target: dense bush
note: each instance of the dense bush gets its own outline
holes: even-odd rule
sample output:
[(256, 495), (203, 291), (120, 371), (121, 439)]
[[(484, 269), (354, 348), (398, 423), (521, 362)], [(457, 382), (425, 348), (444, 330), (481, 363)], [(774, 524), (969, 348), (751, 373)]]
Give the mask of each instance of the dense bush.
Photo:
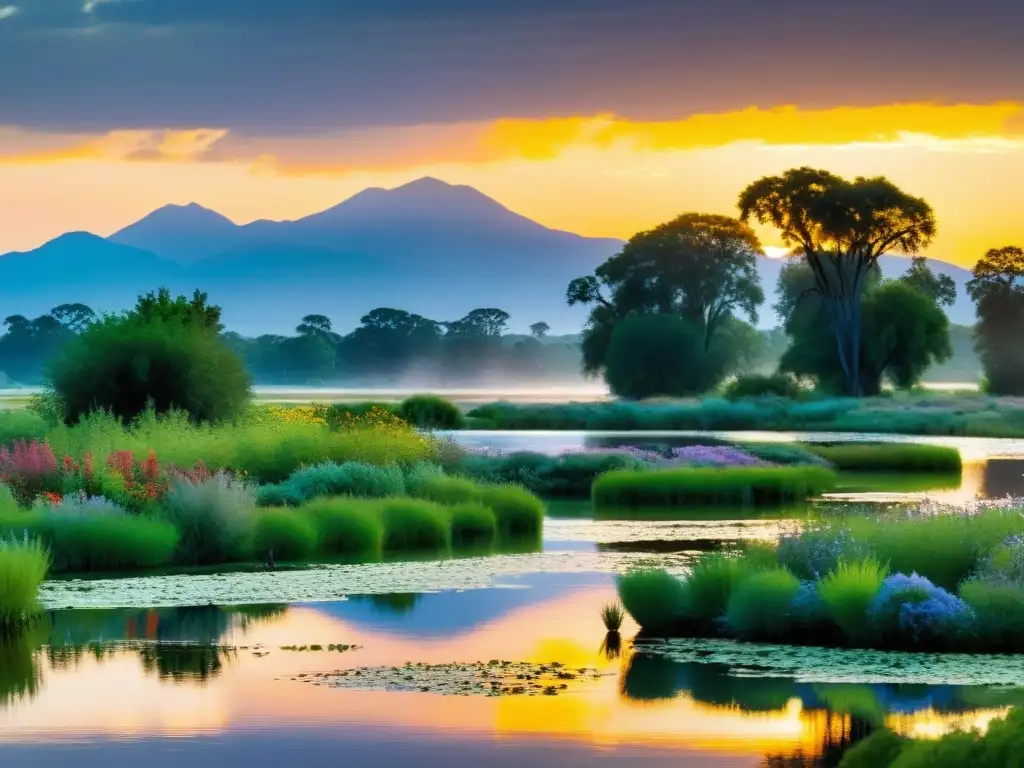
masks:
[(900, 573), (886, 578), (868, 609), (868, 622), (873, 632), (881, 634), (894, 644), (903, 643), (910, 649), (926, 643), (929, 647), (939, 647), (945, 643), (954, 644), (958, 633), (967, 631), (974, 619), (973, 613), (963, 600), (934, 585), (927, 579), (916, 574), (907, 575)]
[(1018, 652), (1024, 635), (1024, 582), (998, 582), (970, 579), (960, 586), (960, 596), (974, 614), (978, 634), (985, 639), (985, 646), (1008, 652)]
[(22, 513), (17, 516), (0, 519), (0, 535), (20, 536), (27, 532), (30, 536), (38, 538), (49, 551), (54, 572), (78, 573), (144, 569), (157, 567), (169, 563), (175, 554), (179, 536), (174, 526), (164, 521), (130, 515), (72, 516), (41, 513)]
[(384, 541), (384, 524), (375, 501), (340, 498), (320, 498), (304, 504), (300, 511), (313, 522), (317, 535), (317, 549), (322, 555), (351, 557), (368, 560), (379, 559), (383, 551)]
[(853, 641), (863, 641), (869, 638), (868, 611), (879, 592), (888, 573), (888, 568), (870, 557), (854, 561), (841, 560), (835, 570), (827, 574), (819, 583), (818, 591), (833, 622)]
[(495, 539), (498, 527), (494, 511), (483, 504), (465, 503), (450, 507), (452, 544), (456, 546), (489, 543)]
[(460, 429), (464, 423), (464, 418), (461, 410), (451, 402), (443, 398), (427, 394), (409, 396), (398, 407), (397, 414), (412, 425), (427, 429)]
[(477, 489), (475, 500), (492, 510), (495, 516), (499, 532), (505, 536), (526, 536), (538, 534), (542, 528), (545, 508), (543, 502), (523, 488), (513, 485), (479, 485)]
[(687, 396), (701, 393), (715, 385), (722, 375), (719, 368), (705, 351), (702, 330), (678, 316), (669, 314), (634, 314), (617, 323), (612, 332), (605, 359), (605, 378), (611, 391), (618, 396), (633, 399), (640, 399), (658, 396)]
[(0, 411), (0, 445), (8, 445), (15, 441), (24, 441), (43, 440), (50, 425), (39, 413), (29, 409), (8, 408)]
[(686, 618), (699, 622), (706, 626), (710, 626), (722, 616), (737, 585), (752, 573), (752, 568), (745, 559), (717, 554), (713, 554), (703, 559), (694, 567), (685, 583), (686, 598), (682, 609)]
[(593, 499), (596, 505), (607, 507), (628, 507), (645, 506), (668, 507), (705, 504), (767, 505), (806, 500), (832, 488), (836, 478), (830, 470), (816, 466), (790, 466), (786, 467), (687, 467), (642, 471), (613, 471), (600, 476), (593, 484)]
[(402, 495), (405, 491), (404, 477), (400, 468), (394, 465), (386, 467), (376, 466), (359, 462), (347, 462), (340, 464), (328, 461), (297, 470), (288, 479), (285, 484), (290, 487), (299, 499), (308, 500), (321, 496), (338, 496), (347, 495), (366, 498), (379, 498)]
[(242, 414), (249, 401), (250, 382), (242, 361), (214, 331), (180, 322), (176, 319), (143, 318), (133, 313), (118, 317), (108, 317), (94, 323), (67, 344), (50, 366), (49, 379), (54, 392), (62, 401), (66, 418), (73, 423), (89, 412), (99, 409), (107, 410), (125, 422), (132, 420), (152, 405), (159, 414), (178, 407), (200, 421), (218, 421), (236, 418)]
[(748, 639), (776, 640), (788, 636), (792, 619), (790, 612), (793, 601), (800, 589), (800, 581), (783, 567), (749, 573), (731, 590), (724, 614), (724, 622), (737, 637)]
[(448, 509), (438, 504), (418, 499), (391, 499), (382, 503), (381, 512), (384, 528), (384, 545), (386, 550), (401, 552), (423, 549), (430, 550), (445, 550), (451, 545), (451, 514)]
[(761, 374), (746, 374), (739, 376), (728, 383), (725, 388), (723, 394), (726, 399), (733, 401), (748, 398), (766, 397), (771, 396), (795, 400), (801, 397), (805, 392), (796, 378), (792, 374), (784, 373), (774, 373), (769, 375)]
[(840, 470), (864, 471), (869, 470), (887, 472), (931, 472), (960, 473), (962, 466), (958, 449), (942, 446), (901, 443), (882, 444), (844, 444), (828, 446), (807, 445), (807, 449), (815, 453)]
[(19, 632), (39, 613), (38, 590), (46, 576), (50, 563), (49, 555), (43, 545), (33, 539), (0, 538), (0, 637)]
[(682, 618), (686, 603), (686, 591), (681, 581), (663, 571), (643, 569), (628, 572), (618, 578), (618, 593), (623, 606), (644, 631), (655, 633), (671, 632)]
[(221, 472), (198, 484), (186, 478), (177, 478), (171, 484), (163, 510), (163, 516), (179, 530), (180, 538), (177, 559), (186, 564), (210, 564), (247, 560), (252, 550), (253, 525), (256, 513), (255, 492), (253, 488)]
[(255, 555), (266, 556), (269, 561), (299, 561), (308, 559), (316, 551), (318, 543), (318, 531), (311, 520), (295, 511), (275, 509), (263, 511), (256, 516), (253, 538)]

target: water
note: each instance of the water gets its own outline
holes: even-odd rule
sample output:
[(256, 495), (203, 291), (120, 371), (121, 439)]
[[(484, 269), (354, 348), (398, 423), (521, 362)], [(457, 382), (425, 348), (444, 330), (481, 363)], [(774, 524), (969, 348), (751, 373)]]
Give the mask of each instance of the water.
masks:
[[(626, 618), (619, 643), (609, 642), (599, 616), (601, 606), (616, 599), (614, 575), (637, 565), (657, 565), (682, 574), (700, 553), (752, 538), (771, 538), (802, 520), (807, 510), (779, 510), (751, 516), (720, 510), (699, 511), (692, 519), (601, 520), (584, 501), (551, 503), (541, 551), (433, 561), (325, 566), (296, 571), (51, 581), (42, 589), (48, 619), (34, 634), (0, 647), (0, 761), (6, 766), (217, 765), (276, 766), (288, 761), (381, 765), (576, 765), (834, 766), (849, 746), (884, 725), (909, 736), (934, 737), (955, 728), (982, 726), (1024, 699), (1024, 659), (875, 653), (744, 645), (719, 641), (632, 642), (637, 628)], [(954, 441), (969, 459), (963, 480), (952, 488), (928, 487), (933, 478), (848, 480), (844, 498), (941, 496), (953, 499), (1023, 493), (1024, 453), (1017, 441)], [(487, 439), (493, 447), (550, 450), (596, 444), (650, 443), (652, 435), (466, 433), (464, 440)], [(491, 661), (573, 674), (549, 696), (516, 677), (498, 684), (525, 691), (488, 697)], [(439, 682), (468, 687), (469, 695), (451, 695)], [(454, 664), (441, 674), (425, 665)], [(685, 440), (686, 435), (661, 435), (658, 439)]]

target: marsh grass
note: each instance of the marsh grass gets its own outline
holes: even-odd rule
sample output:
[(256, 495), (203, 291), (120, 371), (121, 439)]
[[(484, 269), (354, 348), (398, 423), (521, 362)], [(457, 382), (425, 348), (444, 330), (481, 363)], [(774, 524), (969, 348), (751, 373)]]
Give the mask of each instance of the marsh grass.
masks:
[(254, 488), (223, 473), (219, 473), (198, 483), (182, 477), (173, 478), (161, 513), (180, 533), (177, 560), (185, 564), (212, 564), (245, 561), (251, 556), (253, 528), (256, 515), (256, 492)]
[(0, 518), (0, 535), (17, 536), (27, 532), (29, 536), (37, 538), (48, 551), (53, 571), (69, 573), (132, 571), (159, 567), (170, 562), (174, 556), (179, 540), (179, 534), (173, 525), (165, 521), (141, 516), (123, 516), (69, 517), (35, 513), (23, 513), (17, 516)]
[(477, 483), (464, 478), (440, 475), (425, 478), (414, 487), (415, 496), (446, 506), (468, 503), (482, 504), (492, 510), (496, 518), (499, 535), (507, 537), (538, 535), (542, 527), (545, 507), (542, 501), (524, 488), (514, 485), (494, 485)]
[(867, 619), (868, 610), (889, 572), (889, 568), (872, 557), (853, 561), (841, 560), (835, 570), (826, 575), (819, 583), (818, 592), (832, 620), (853, 643), (863, 642), (869, 638), (870, 630)]
[(603, 473), (615, 470), (648, 468), (649, 464), (635, 455), (624, 450), (620, 452), (605, 451), (589, 453), (580, 451), (554, 456), (533, 452), (515, 452), (503, 455), (466, 454), (455, 468), (456, 472), (479, 482), (519, 484), (534, 493), (549, 497), (572, 498), (589, 498), (594, 480)]
[(446, 550), (451, 547), (452, 534), (451, 530), (452, 520), (449, 509), (439, 504), (419, 499), (392, 499), (383, 502), (380, 508), (384, 529), (384, 549), (393, 552), (406, 552), (420, 550)]
[(489, 544), (495, 540), (498, 527), (495, 514), (492, 509), (482, 504), (469, 502), (452, 506), (448, 510), (451, 517), (451, 537), (453, 546), (470, 546), (480, 544)]
[(785, 568), (776, 567), (769, 570), (756, 571), (748, 574), (735, 585), (730, 594), (724, 613), (724, 622), (736, 636), (745, 639), (779, 640), (785, 638), (790, 632), (792, 620), (790, 614), (792, 602), (800, 587), (800, 581)]
[(785, 466), (781, 467), (692, 467), (639, 471), (613, 471), (598, 477), (593, 486), (593, 500), (597, 507), (621, 507), (648, 506), (665, 507), (720, 504), (744, 506), (775, 505), (812, 498), (835, 487), (836, 477), (832, 470), (817, 466)]
[(318, 532), (312, 520), (296, 511), (288, 509), (272, 509), (262, 511), (256, 516), (254, 534), (254, 552), (257, 557), (266, 556), (269, 562), (286, 561), (303, 561), (309, 559), (316, 552), (318, 544)]
[(0, 540), (0, 636), (15, 634), (25, 629), (39, 613), (38, 591), (47, 574), (50, 564), (50, 556), (43, 544), (27, 535), (20, 540), (12, 537)]
[(818, 455), (839, 470), (852, 471), (897, 472), (934, 472), (957, 476), (962, 470), (960, 452), (955, 448), (943, 446), (903, 443), (885, 443), (881, 444), (849, 444), (825, 446), (807, 445), (806, 449)]
[(601, 610), (601, 618), (607, 631), (610, 632), (618, 633), (621, 627), (624, 617), (624, 610), (620, 603), (610, 603), (603, 606)]
[(292, 473), (283, 485), (298, 498), (305, 501), (322, 496), (351, 496), (367, 498), (383, 498), (403, 495), (405, 491), (405, 481), (401, 470), (397, 465), (379, 466), (355, 461), (340, 463), (325, 461), (308, 467), (304, 467)]
[(686, 617), (709, 627), (722, 616), (736, 586), (754, 571), (754, 566), (744, 558), (716, 553), (705, 557), (695, 565), (684, 583), (686, 599), (683, 609)]
[(384, 524), (377, 508), (379, 503), (373, 501), (344, 498), (321, 498), (303, 505), (299, 511), (312, 521), (317, 533), (317, 550), (323, 555), (348, 557), (366, 560), (380, 560), (384, 545)]
[(623, 607), (645, 632), (655, 633), (672, 631), (682, 619), (687, 600), (687, 593), (681, 581), (662, 570), (640, 569), (621, 575), (618, 579), (618, 592)]

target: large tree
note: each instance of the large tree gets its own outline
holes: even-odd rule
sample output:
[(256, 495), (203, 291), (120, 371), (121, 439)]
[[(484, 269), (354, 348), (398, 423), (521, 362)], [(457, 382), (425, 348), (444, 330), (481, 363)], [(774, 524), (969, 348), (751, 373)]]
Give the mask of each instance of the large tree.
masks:
[(628, 317), (638, 314), (675, 315), (695, 329), (700, 339), (699, 350), (708, 355), (728, 319), (740, 312), (756, 322), (758, 306), (765, 300), (756, 265), (761, 246), (754, 232), (744, 223), (726, 216), (692, 213), (686, 213), (667, 223), (633, 236), (620, 252), (605, 262), (592, 275), (572, 280), (567, 291), (567, 303), (591, 305), (591, 311), (583, 336), (584, 370), (592, 376), (602, 371), (616, 325)]
[(973, 270), (973, 279), (967, 283), (968, 293), (975, 302), (978, 320), (975, 329), (975, 347), (981, 360), (989, 392), (996, 394), (1019, 394), (1024, 391), (1024, 347), (1021, 343), (1024, 333), (1024, 250), (1014, 245), (990, 250), (978, 261)]
[(846, 393), (856, 396), (862, 394), (862, 303), (868, 279), (880, 256), (889, 252), (916, 254), (933, 239), (936, 229), (934, 214), (926, 201), (907, 194), (885, 178), (857, 178), (850, 182), (827, 171), (803, 167), (775, 176), (764, 177), (748, 186), (739, 197), (740, 218), (772, 225), (779, 230), (785, 243), (805, 259), (813, 277), (812, 291), (818, 294), (829, 316)]

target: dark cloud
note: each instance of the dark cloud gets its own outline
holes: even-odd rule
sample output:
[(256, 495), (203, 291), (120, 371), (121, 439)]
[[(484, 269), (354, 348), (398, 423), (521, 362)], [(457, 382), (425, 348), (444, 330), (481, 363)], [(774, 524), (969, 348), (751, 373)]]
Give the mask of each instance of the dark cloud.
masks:
[(1016, 35), (1024, 20), (1024, 4), (1017, 1), (866, 0), (856, 3), (785, 0), (217, 0), (104, 0), (85, 12), (85, 0), (11, 0), (20, 10), (0, 25), (0, 124), (57, 130), (105, 130), (110, 128), (224, 126), (242, 133), (286, 133), (376, 125), (489, 119), (500, 116), (546, 116), (613, 111), (636, 118), (677, 117), (690, 112), (795, 102), (810, 107), (926, 100), (977, 101), (1024, 98), (1024, 50)]

